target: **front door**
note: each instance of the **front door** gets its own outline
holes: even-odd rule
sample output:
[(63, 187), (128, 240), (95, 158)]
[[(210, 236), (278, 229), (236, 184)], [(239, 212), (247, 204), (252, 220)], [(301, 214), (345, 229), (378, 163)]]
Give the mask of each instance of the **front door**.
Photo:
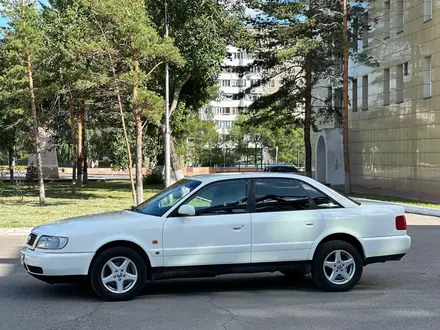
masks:
[(229, 180), (213, 183), (203, 188), (183, 204), (193, 205), (196, 210), (196, 216), (182, 216), (174, 215), (169, 217), (165, 222), (163, 232), (164, 267), (208, 265), (250, 263), (251, 235), (251, 217), (247, 210), (247, 202), (248, 180)]
[(307, 260), (310, 249), (315, 239), (324, 229), (324, 220), (319, 210), (315, 209), (308, 195), (298, 181), (285, 178), (274, 178), (270, 179), (255, 179), (255, 209), (251, 212), (252, 226), (252, 244), (251, 257), (252, 263), (268, 262), (297, 261)]

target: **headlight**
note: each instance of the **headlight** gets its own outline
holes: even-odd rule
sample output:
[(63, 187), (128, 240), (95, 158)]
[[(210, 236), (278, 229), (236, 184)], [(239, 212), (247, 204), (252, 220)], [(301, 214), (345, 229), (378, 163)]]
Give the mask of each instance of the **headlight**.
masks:
[(43, 249), (60, 249), (64, 248), (67, 244), (69, 239), (65, 237), (49, 236), (44, 235), (39, 238), (39, 239), (37, 243), (36, 248)]

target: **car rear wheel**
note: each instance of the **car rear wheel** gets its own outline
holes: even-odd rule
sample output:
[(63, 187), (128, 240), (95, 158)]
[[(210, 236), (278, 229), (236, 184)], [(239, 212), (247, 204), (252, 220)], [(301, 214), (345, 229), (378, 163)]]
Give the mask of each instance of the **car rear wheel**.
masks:
[(343, 241), (330, 241), (324, 243), (318, 247), (313, 261), (312, 272), (313, 278), (319, 287), (326, 291), (347, 291), (353, 288), (359, 281), (362, 275), (363, 267), (363, 260), (359, 251), (350, 243)]
[(143, 288), (147, 277), (147, 267), (141, 256), (135, 251), (126, 247), (114, 247), (103, 251), (95, 259), (90, 272), (90, 280), (92, 288), (98, 296), (105, 300), (111, 301), (130, 300), (137, 296)]

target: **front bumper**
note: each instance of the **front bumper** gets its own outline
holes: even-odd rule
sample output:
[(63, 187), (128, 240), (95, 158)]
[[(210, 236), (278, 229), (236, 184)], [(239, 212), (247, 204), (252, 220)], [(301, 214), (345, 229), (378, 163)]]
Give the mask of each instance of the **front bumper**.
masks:
[(33, 275), (44, 276), (68, 276), (87, 275), (88, 273), (89, 267), (94, 255), (93, 253), (52, 253), (35, 251), (25, 248), (20, 251), (21, 257), (21, 262), (27, 272)]

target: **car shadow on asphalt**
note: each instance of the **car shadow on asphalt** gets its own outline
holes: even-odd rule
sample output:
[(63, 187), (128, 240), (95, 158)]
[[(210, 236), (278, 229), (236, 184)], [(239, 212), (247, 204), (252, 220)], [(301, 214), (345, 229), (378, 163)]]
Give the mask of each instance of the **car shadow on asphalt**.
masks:
[[(310, 275), (300, 280), (294, 280), (277, 273), (275, 274), (241, 275), (231, 275), (208, 278), (178, 279), (148, 282), (145, 286), (140, 295), (142, 297), (167, 296), (171, 297), (176, 296), (201, 296), (218, 293), (236, 293), (257, 294), (279, 292), (328, 294), (317, 287)], [(34, 301), (57, 300), (81, 300), (87, 302), (99, 301), (90, 286), (84, 283), (80, 284), (57, 284), (51, 285), (32, 279), (27, 279), (26, 283), (7, 285), (9, 288), (3, 288), (0, 283), (0, 291), (13, 291), (15, 297), (28, 299), (30, 295)], [(359, 293), (363, 292), (367, 293), (376, 291), (377, 285), (368, 281), (363, 281), (351, 291)]]
[(238, 275), (220, 276), (209, 278), (203, 278), (181, 279), (158, 281), (148, 283), (140, 295), (202, 295), (206, 293), (225, 292), (238, 292), (240, 291), (254, 293), (266, 291), (287, 291), (292, 290), (299, 291), (314, 292), (318, 290), (311, 277), (307, 275), (304, 279), (298, 280), (293, 280), (283, 275), (273, 274), (261, 274), (257, 275)]

